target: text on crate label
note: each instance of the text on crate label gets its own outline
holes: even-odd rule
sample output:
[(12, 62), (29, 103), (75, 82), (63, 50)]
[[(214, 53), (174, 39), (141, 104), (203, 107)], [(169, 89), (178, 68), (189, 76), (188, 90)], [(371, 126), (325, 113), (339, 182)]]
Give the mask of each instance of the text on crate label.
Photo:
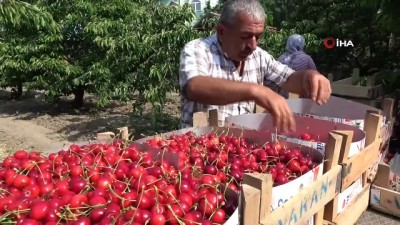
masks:
[[(372, 195), (372, 199), (371, 200), (372, 204), (377, 205), (381, 205), (381, 194), (379, 190), (373, 189), (371, 191)], [(396, 209), (399, 210), (400, 210), (400, 199), (395, 195), (390, 195), (393, 196), (393, 199), (386, 199), (386, 203), (390, 205), (395, 205)]]
[(398, 196), (394, 196), (394, 202), (396, 206), (397, 209), (400, 209), (400, 200), (396, 197)]
[(393, 196), (393, 200), (389, 200), (388, 198), (387, 202), (388, 204), (393, 205), (393, 202), (394, 204), (399, 211), (400, 209), (400, 199), (397, 198), (397, 196)]
[(316, 149), (320, 152), (324, 152), (325, 148), (325, 143), (320, 142), (316, 142), (306, 141), (296, 138), (286, 137), (282, 135), (278, 135), (279, 138), (285, 141), (290, 142), (297, 144), (303, 145)]
[(313, 189), (311, 194), (306, 196), (295, 204), (293, 207), (287, 209), (286, 212), (289, 212), (289, 217), (288, 221), (285, 216), (284, 219), (279, 219), (277, 224), (282, 225), (289, 225), (298, 223), (298, 222), (303, 216), (309, 210), (320, 202), (320, 200), (326, 196), (328, 191), (332, 186), (336, 186), (336, 181), (333, 177), (329, 177), (318, 186), (314, 188)]

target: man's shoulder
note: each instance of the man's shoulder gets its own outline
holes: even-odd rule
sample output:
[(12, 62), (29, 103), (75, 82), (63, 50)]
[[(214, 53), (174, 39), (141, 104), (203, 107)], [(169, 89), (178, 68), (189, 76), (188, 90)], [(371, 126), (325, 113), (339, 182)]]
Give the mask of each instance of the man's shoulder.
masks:
[(267, 60), (268, 61), (274, 59), (274, 57), (268, 52), (260, 47), (257, 47), (255, 51), (254, 52), (255, 57), (260, 58), (263, 60)]
[(213, 36), (197, 38), (190, 41), (185, 44), (185, 48), (188, 48), (196, 50), (202, 50), (210, 48), (216, 44), (216, 40), (217, 40), (215, 35), (211, 35)]

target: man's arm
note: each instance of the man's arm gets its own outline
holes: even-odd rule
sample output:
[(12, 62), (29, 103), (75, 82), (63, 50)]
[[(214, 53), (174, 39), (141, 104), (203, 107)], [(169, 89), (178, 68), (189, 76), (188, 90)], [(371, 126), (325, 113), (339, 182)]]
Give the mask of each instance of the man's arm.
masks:
[(300, 94), (300, 95), (309, 97), (315, 101), (319, 104), (323, 104), (327, 102), (331, 94), (331, 87), (330, 82), (325, 76), (321, 75), (318, 71), (312, 70), (306, 70), (302, 71), (297, 71), (291, 74), (281, 88), (289, 92)]
[(184, 88), (184, 94), (187, 99), (191, 101), (208, 104), (215, 105), (225, 105), (243, 101), (255, 100), (256, 96), (257, 89), (261, 88), (261, 85), (249, 83), (245, 83), (239, 82), (223, 79), (214, 78), (206, 76), (196, 76), (189, 80)]
[(206, 104), (221, 105), (229, 104), (242, 101), (254, 100), (257, 104), (266, 109), (274, 116), (274, 124), (279, 131), (287, 132), (289, 130), (294, 130), (295, 126), (294, 119), (285, 99), (270, 89), (264, 86), (259, 84), (245, 83), (202, 76), (197, 76), (188, 81), (188, 82), (184, 89), (187, 98), (192, 101), (206, 103)]
[(282, 86), (283, 89), (288, 92), (295, 93), (300, 95), (304, 95), (306, 94), (303, 83), (304, 78), (306, 71), (298, 71), (294, 72), (288, 77), (286, 81)]

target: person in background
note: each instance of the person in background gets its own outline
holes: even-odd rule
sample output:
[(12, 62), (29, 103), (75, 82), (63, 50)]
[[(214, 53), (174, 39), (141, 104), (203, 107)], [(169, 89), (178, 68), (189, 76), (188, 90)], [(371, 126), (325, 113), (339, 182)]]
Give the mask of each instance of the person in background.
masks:
[(193, 112), (207, 112), (212, 109), (218, 109), (218, 119), (220, 126), (224, 126), (225, 117), (250, 113), (254, 113), (256, 104), (269, 111), (274, 119), (274, 124), (278, 131), (284, 132), (295, 129), (295, 124), (293, 114), (286, 100), (269, 88), (262, 84), (266, 81), (270, 81), (276, 86), (280, 87), (289, 92), (305, 95), (319, 104), (324, 104), (328, 101), (331, 94), (331, 86), (329, 80), (317, 71), (311, 70), (295, 71), (275, 59), (267, 52), (257, 46), (265, 27), (265, 11), (258, 0), (231, 0), (224, 3), (220, 18), (216, 28), (216, 33), (209, 37), (196, 39), (186, 43), (181, 52), (179, 72), (179, 80), (181, 95), (181, 127), (193, 127)]
[[(292, 34), (288, 39), (286, 45), (286, 52), (279, 57), (278, 61), (286, 65), (295, 71), (312, 70), (317, 70), (315, 64), (313, 60), (309, 55), (304, 52), (305, 40), (303, 36), (298, 34)], [(274, 90), (281, 95), (286, 98), (288, 98), (288, 92), (279, 87), (275, 87)], [(275, 86), (268, 81), (264, 83), (267, 86)]]

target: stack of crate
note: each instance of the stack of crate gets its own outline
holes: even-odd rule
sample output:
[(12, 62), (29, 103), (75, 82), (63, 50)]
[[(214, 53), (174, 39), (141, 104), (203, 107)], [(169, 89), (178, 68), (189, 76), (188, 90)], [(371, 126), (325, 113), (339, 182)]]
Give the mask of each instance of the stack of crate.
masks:
[(331, 81), (332, 90), (332, 94), (336, 96), (345, 98), (354, 101), (375, 107), (377, 107), (382, 99), (384, 95), (383, 88), (381, 84), (376, 84), (376, 79), (375, 75), (373, 75), (366, 77), (366, 86), (353, 85), (360, 79), (360, 71), (358, 68), (354, 68), (351, 77), (335, 81), (334, 82), (332, 74), (327, 75)]

